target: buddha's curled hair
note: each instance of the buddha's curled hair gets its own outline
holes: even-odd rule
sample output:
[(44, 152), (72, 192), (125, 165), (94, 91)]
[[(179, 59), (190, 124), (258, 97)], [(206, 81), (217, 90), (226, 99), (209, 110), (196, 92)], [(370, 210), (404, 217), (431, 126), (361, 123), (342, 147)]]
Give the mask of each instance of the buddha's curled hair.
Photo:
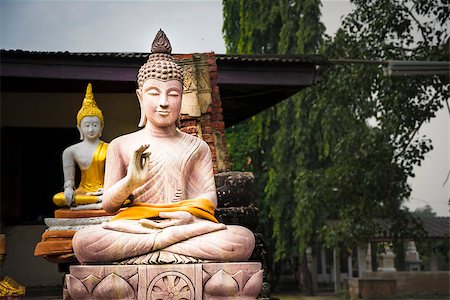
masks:
[(137, 79), (139, 88), (141, 88), (146, 80), (152, 78), (164, 81), (171, 80), (177, 80), (183, 83), (183, 70), (174, 60), (171, 54), (172, 49), (169, 40), (163, 31), (159, 30), (152, 44), (151, 53), (146, 63), (139, 70)]

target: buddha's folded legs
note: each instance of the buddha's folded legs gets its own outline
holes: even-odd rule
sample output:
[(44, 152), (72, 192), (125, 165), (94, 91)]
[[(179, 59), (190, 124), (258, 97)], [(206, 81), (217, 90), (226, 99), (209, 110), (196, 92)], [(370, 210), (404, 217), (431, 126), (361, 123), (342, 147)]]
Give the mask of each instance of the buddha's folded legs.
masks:
[(248, 229), (244, 227), (235, 225), (227, 225), (225, 230), (216, 231), (189, 239), (179, 243), (166, 247), (164, 250), (172, 253), (195, 257), (201, 259), (226, 262), (235, 261), (247, 261), (252, 254), (255, 244), (255, 238), (253, 233)]
[(166, 251), (207, 260), (222, 261), (231, 261), (248, 260), (253, 250), (255, 242), (253, 233), (244, 227), (236, 226), (227, 226), (206, 221), (204, 222), (170, 227), (160, 230), (156, 230), (152, 233), (131, 233), (105, 229), (100, 225), (91, 227), (78, 231), (73, 238), (73, 249), (77, 258), (81, 263), (96, 262), (114, 262), (164, 249)]
[(72, 240), (72, 244), (73, 250), (77, 258), (81, 263), (90, 262), (110, 262), (126, 258), (144, 254), (149, 249), (153, 249), (155, 235), (149, 235), (145, 237), (141, 234), (127, 234), (120, 232), (105, 229), (100, 225), (96, 225), (77, 231)]

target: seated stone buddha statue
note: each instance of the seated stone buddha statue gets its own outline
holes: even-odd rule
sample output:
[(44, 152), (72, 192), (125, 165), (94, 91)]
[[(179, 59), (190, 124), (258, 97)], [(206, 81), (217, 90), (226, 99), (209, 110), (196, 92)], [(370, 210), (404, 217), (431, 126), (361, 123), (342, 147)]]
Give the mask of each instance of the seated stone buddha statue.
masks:
[[(98, 107), (94, 99), (92, 91), (92, 85), (89, 83), (87, 87), (86, 94), (81, 107), (77, 115), (77, 127), (80, 133), (80, 138), (82, 141), (67, 148), (63, 151), (62, 158), (64, 178), (64, 191), (54, 195), (53, 201), (56, 205), (90, 209), (101, 209), (101, 197), (103, 193), (104, 176), (106, 155), (108, 144), (100, 140), (104, 124), (104, 118), (102, 112)], [(81, 180), (79, 185), (75, 190), (75, 169), (77, 165), (81, 171)]]
[(152, 52), (147, 61), (140, 69), (137, 77), (138, 87), (136, 92), (140, 105), (141, 113), (140, 124), (141, 130), (118, 137), (110, 143), (107, 154), (105, 178), (105, 188), (103, 196), (103, 209), (109, 212), (117, 212), (127, 198), (131, 200), (131, 206), (116, 214), (111, 221), (77, 231), (73, 239), (74, 254), (81, 263), (120, 262), (134, 258), (142, 264), (144, 257), (154, 257), (145, 263), (164, 263), (206, 261), (246, 261), (252, 253), (256, 239), (251, 231), (241, 226), (220, 224), (214, 216), (217, 200), (211, 152), (206, 142), (194, 136), (184, 133), (177, 129), (176, 122), (180, 113), (183, 89), (183, 81), (182, 68), (172, 59), (170, 43), (163, 32), (159, 31), (152, 45)]

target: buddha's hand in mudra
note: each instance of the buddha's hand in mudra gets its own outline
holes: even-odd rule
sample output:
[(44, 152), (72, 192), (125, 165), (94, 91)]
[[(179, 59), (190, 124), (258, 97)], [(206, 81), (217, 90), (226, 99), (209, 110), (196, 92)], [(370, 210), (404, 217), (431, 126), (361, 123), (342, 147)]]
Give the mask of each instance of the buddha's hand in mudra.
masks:
[(194, 216), (190, 212), (184, 211), (179, 211), (175, 212), (160, 212), (159, 214), (160, 220), (145, 219), (141, 219), (139, 222), (141, 226), (149, 228), (154, 228), (161, 229), (169, 227), (174, 226), (189, 224), (194, 222)]
[(149, 173), (150, 169), (150, 158), (151, 152), (145, 152), (149, 147), (148, 143), (147, 145), (141, 145), (138, 149), (134, 151), (131, 157), (128, 169), (127, 175), (129, 176), (130, 180), (135, 187), (141, 186), (148, 178)]

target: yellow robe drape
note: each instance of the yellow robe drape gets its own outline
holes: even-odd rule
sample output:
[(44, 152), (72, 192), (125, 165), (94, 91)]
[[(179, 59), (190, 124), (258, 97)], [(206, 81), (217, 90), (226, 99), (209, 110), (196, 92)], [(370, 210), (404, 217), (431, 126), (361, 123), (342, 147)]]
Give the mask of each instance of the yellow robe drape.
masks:
[[(86, 193), (91, 192), (96, 192), (99, 188), (103, 188), (104, 184), (105, 163), (106, 159), (106, 155), (108, 144), (102, 141), (100, 141), (93, 155), (92, 161), (90, 167), (86, 170), (81, 170), (81, 181), (79, 187), (75, 191), (75, 205), (80, 205), (85, 204), (96, 203), (98, 200), (98, 196), (94, 196), (86, 195)], [(64, 196), (64, 192), (61, 192), (53, 196), (53, 202), (57, 205), (62, 207), (67, 205)]]
[(186, 211), (197, 217), (218, 223), (218, 220), (214, 216), (215, 207), (208, 199), (190, 199), (189, 200), (185, 200), (174, 203), (166, 204), (161, 204), (135, 203), (130, 207), (122, 211), (113, 217), (110, 221), (119, 220), (137, 220), (147, 218), (158, 218), (160, 212), (167, 212)]

